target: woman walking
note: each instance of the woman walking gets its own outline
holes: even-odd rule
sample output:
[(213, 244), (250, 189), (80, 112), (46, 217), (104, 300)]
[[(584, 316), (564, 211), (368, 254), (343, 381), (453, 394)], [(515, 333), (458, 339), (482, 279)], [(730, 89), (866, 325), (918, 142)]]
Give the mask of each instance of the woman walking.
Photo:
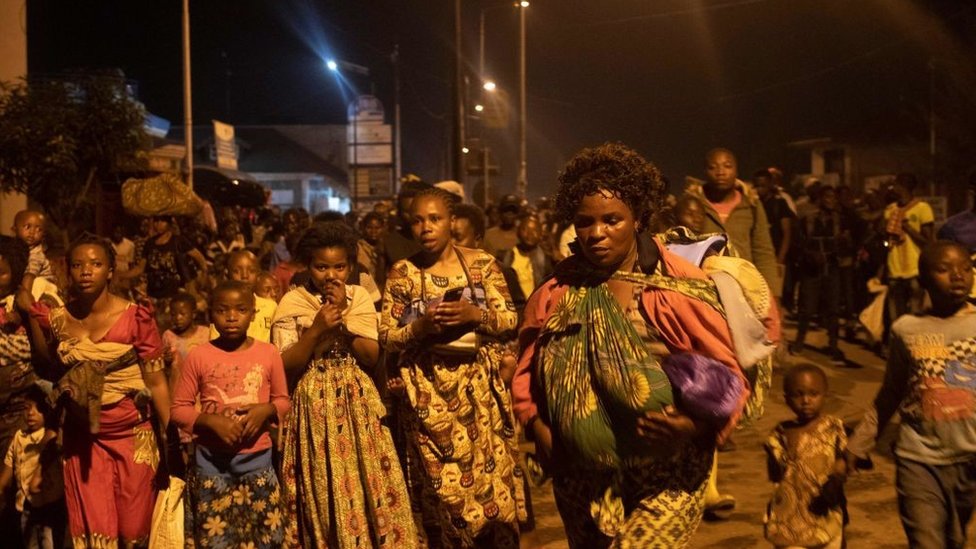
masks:
[(451, 235), (455, 197), (436, 188), (419, 192), (411, 203), (410, 230), (423, 249), (412, 257), (395, 263), (387, 281), (379, 339), (387, 350), (401, 353), (390, 386), (403, 394), (397, 414), (405, 441), (407, 481), (418, 527), (427, 544), (433, 547), (518, 547), (518, 521), (525, 518), (522, 484), (509, 392), (501, 376), (502, 350), (498, 338), (512, 333), (518, 318), (500, 270), (492, 257), (481, 251), (454, 246)]
[[(703, 496), (716, 442), (731, 430), (748, 394), (732, 349), (731, 336), (714, 286), (702, 271), (670, 252), (656, 239), (638, 239), (663, 188), (658, 170), (630, 148), (614, 143), (578, 152), (560, 177), (555, 213), (574, 226), (578, 236), (575, 253), (556, 267), (555, 276), (537, 289), (528, 302), (520, 334), (521, 356), (512, 386), (516, 415), (536, 441), (537, 448), (553, 477), (555, 498), (572, 548), (687, 546), (705, 510)], [(669, 381), (664, 365), (670, 354), (691, 353), (698, 368), (696, 384)], [(691, 405), (691, 392), (704, 390), (709, 414)]]

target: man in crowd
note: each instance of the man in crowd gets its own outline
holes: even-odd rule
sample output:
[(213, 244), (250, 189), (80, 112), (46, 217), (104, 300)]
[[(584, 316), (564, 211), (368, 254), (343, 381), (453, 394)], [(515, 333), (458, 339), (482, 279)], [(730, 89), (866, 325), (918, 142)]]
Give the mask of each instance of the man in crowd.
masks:
[[(778, 271), (781, 281), (784, 274), (788, 256), (792, 241), (792, 237), (795, 214), (774, 184), (774, 179), (769, 170), (758, 170), (753, 177), (753, 184), (761, 200), (770, 228), (770, 234), (775, 252)], [(778, 288), (776, 293), (780, 293)]]
[(486, 231), (483, 246), (488, 253), (496, 255), (501, 251), (514, 247), (518, 241), (516, 225), (521, 209), (521, 201), (516, 195), (510, 194), (503, 197), (500, 202), (498, 208), (500, 218), (498, 225), (490, 228)]
[(753, 263), (765, 279), (769, 287), (777, 296), (780, 288), (777, 260), (764, 207), (755, 191), (747, 184), (737, 179), (737, 160), (730, 150), (721, 148), (711, 150), (706, 156), (706, 180), (704, 184), (691, 186), (687, 191), (704, 199), (706, 210), (705, 233), (718, 232), (727, 234), (731, 245), (739, 256)]
[(924, 294), (918, 283), (918, 261), (922, 247), (934, 240), (934, 214), (930, 204), (913, 196), (917, 186), (917, 178), (912, 173), (900, 173), (888, 191), (895, 200), (884, 211), (885, 230), (888, 244), (887, 268), (889, 320), (892, 322), (902, 315), (921, 310)]

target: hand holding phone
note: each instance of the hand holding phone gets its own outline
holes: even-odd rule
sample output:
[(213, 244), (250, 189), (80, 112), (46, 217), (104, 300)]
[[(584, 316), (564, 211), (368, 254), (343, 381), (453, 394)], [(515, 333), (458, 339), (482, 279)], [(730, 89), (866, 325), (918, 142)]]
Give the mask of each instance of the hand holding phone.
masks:
[(455, 302), (460, 301), (463, 295), (464, 288), (460, 287), (446, 291), (442, 299), (442, 302)]

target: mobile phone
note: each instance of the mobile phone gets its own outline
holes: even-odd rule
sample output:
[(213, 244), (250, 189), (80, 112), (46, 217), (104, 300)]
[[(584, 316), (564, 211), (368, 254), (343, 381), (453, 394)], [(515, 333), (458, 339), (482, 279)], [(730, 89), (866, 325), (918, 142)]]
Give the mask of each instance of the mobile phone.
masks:
[(455, 302), (460, 301), (463, 294), (464, 288), (460, 287), (449, 290), (445, 293), (443, 297), (442, 302)]

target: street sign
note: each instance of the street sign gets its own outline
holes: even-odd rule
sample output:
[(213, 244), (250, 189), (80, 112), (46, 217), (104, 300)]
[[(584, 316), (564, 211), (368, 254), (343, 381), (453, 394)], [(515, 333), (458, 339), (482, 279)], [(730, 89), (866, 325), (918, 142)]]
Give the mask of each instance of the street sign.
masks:
[(384, 109), (382, 104), (377, 97), (369, 95), (361, 95), (349, 104), (347, 111), (348, 120), (350, 124), (356, 123), (360, 124), (367, 123), (378, 123), (382, 124), (384, 120)]
[(238, 148), (235, 141), (235, 135), (234, 126), (213, 119), (216, 160), (217, 167), (236, 170), (238, 169)]

